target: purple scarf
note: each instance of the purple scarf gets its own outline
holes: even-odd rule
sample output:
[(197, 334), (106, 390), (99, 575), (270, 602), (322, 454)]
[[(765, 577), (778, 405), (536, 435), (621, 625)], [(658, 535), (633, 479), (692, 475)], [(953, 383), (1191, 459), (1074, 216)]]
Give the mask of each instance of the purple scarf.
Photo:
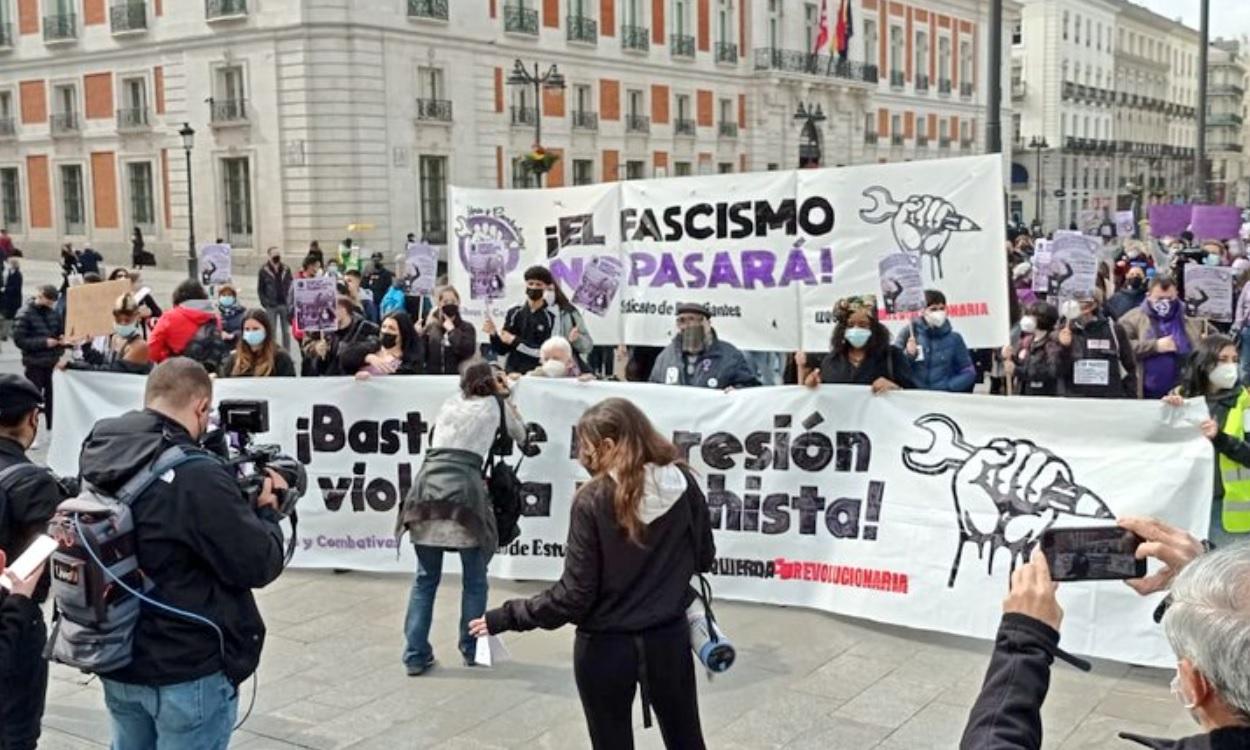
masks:
[(1180, 356), (1187, 355), (1192, 349), (1191, 343), (1188, 339), (1184, 324), (1183, 305), (1179, 300), (1170, 300), (1170, 308), (1167, 314), (1162, 317), (1148, 298), (1143, 303), (1143, 308), (1152, 323), (1152, 328), (1156, 339), (1171, 337), (1176, 344), (1177, 348), (1176, 354)]

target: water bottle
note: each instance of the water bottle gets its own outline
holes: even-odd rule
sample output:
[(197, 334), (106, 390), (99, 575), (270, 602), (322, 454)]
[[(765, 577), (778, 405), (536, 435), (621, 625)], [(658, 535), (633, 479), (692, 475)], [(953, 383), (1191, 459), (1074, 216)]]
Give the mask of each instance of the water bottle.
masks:
[(711, 673), (721, 673), (726, 671), (733, 665), (736, 655), (734, 647), (714, 621), (708, 621), (702, 600), (695, 598), (686, 613), (690, 631), (691, 648), (698, 659)]

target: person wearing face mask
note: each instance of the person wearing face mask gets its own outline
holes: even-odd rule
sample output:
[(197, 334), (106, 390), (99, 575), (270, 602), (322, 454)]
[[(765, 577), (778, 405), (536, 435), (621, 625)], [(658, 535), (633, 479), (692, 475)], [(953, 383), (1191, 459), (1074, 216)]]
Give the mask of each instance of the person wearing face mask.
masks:
[(380, 327), (380, 333), (373, 350), (364, 355), (361, 363), (349, 362), (350, 356), (344, 351), (343, 373), (354, 373), (358, 379), (366, 380), (375, 375), (413, 375), (422, 374), (425, 360), (423, 337), (419, 335), (407, 312), (393, 312), (384, 318)]
[(376, 252), (371, 255), (369, 263), (366, 267), (362, 281), (363, 287), (371, 291), (375, 303), (380, 303), (392, 285), (394, 274), (384, 266), (384, 253)]
[[(69, 487), (46, 468), (32, 464), (26, 455), (38, 433), (42, 393), (23, 377), (13, 374), (0, 374), (0, 552), (10, 561), (15, 560), (38, 535), (45, 532), (49, 521), (61, 501), (70, 496)], [(35, 617), (13, 650), (14, 660), (4, 665), (0, 688), (0, 748), (34, 748), (39, 737), (48, 677), (48, 664), (42, 655), (47, 632), (43, 618), (36, 608)], [(31, 598), (36, 605), (47, 598), (48, 580), (45, 576), (36, 587)]]
[(526, 374), (540, 365), (540, 346), (553, 335), (564, 335), (574, 345), (575, 355), (583, 346), (587, 354), (593, 346), (579, 313), (557, 288), (554, 278), (545, 266), (530, 266), (524, 273), (527, 302), (508, 309), (502, 328), (498, 328), (488, 314), (482, 331), (489, 336), (492, 347), (498, 356), (507, 356), (506, 369), (508, 373)]
[(1068, 397), (1115, 398), (1136, 398), (1137, 390), (1135, 361), (1131, 344), (1123, 328), (1103, 314), (1094, 294), (1089, 292), (1078, 292), (1075, 299), (1064, 300), (1060, 312), (1064, 322), (1057, 335), (1058, 342), (1067, 350), (1067, 365), (1062, 391)]
[(1184, 359), (1209, 330), (1206, 320), (1185, 315), (1176, 284), (1170, 276), (1160, 275), (1151, 280), (1146, 298), (1142, 305), (1124, 315), (1119, 321), (1131, 340), (1137, 365), (1139, 397), (1150, 399), (1162, 398), (1179, 384)]
[[(593, 374), (581, 371), (573, 354), (572, 348), (568, 341), (560, 336), (554, 336), (546, 341), (541, 348), (541, 362), (540, 367), (530, 372), (529, 376), (559, 379), (574, 378), (580, 381), (588, 381), (596, 379)], [(515, 374), (510, 377), (515, 378), (521, 377)]]
[(1236, 299), (1234, 319), (1231, 330), (1234, 337), (1238, 343), (1241, 365), (1241, 382), (1250, 384), (1250, 259), (1239, 258), (1233, 262), (1234, 271), (1238, 274), (1235, 281), (1235, 289), (1240, 289)]
[(105, 371), (147, 375), (151, 368), (150, 355), (147, 343), (143, 337), (139, 306), (130, 292), (118, 298), (113, 307), (114, 333), (103, 338), (104, 343), (101, 347), (91, 343), (83, 345), (80, 359), (61, 363), (68, 369)]
[(673, 340), (656, 358), (649, 377), (651, 383), (723, 389), (754, 387), (760, 385), (755, 369), (740, 350), (717, 336), (710, 322), (711, 313), (704, 305), (696, 303), (679, 303), (677, 307), (677, 333)]
[(924, 290), (926, 308), (918, 319), (900, 331), (896, 341), (896, 347), (903, 349), (910, 363), (916, 389), (927, 390), (972, 393), (976, 378), (976, 369), (961, 335), (953, 330), (947, 316), (946, 297), (939, 290)]
[(273, 330), (282, 332), (282, 347), (290, 349), (290, 309), (288, 305), (288, 298), (291, 294), (293, 279), (291, 268), (283, 263), (281, 249), (271, 246), (268, 250), (268, 261), (262, 265), (258, 275), (258, 297), (261, 305), (271, 317)]
[(874, 395), (902, 388), (908, 389), (916, 387), (909, 359), (901, 349), (891, 344), (889, 331), (876, 319), (877, 307), (875, 295), (840, 299), (835, 305), (833, 315), (835, 327), (831, 340), (831, 350), (817, 366), (804, 357), (800, 365), (800, 378), (808, 387), (815, 388), (821, 383), (834, 384), (869, 385)]
[(445, 286), (435, 290), (435, 296), (438, 306), (428, 317), (424, 330), (426, 359), (423, 370), (429, 374), (455, 375), (459, 373), (462, 364), (477, 353), (477, 335), (475, 327), (460, 316), (460, 298), (456, 288)]
[(1238, 350), (1233, 338), (1217, 334), (1203, 339), (1195, 348), (1187, 361), (1183, 383), (1163, 400), (1170, 405), (1182, 407), (1184, 398), (1204, 398), (1211, 416), (1198, 426), (1204, 436), (1212, 442), (1216, 455), (1214, 493), (1211, 509), (1210, 537), (1213, 542), (1221, 544), (1233, 541), (1235, 535), (1250, 534), (1250, 450), (1250, 443), (1246, 435), (1245, 412), (1250, 409), (1250, 393), (1241, 381)]
[(22, 362), (27, 379), (38, 387), (44, 395), (46, 425), (51, 430), (52, 390), (52, 373), (65, 348), (63, 337), (64, 330), (62, 318), (56, 310), (58, 295), (57, 289), (49, 284), (40, 287), (34, 298), (18, 313), (14, 333), (15, 344), (22, 353)]
[(1123, 286), (1111, 296), (1106, 305), (1107, 314), (1114, 320), (1118, 321), (1129, 311), (1141, 306), (1145, 299), (1147, 293), (1146, 282), (1146, 271), (1142, 268), (1130, 265), (1124, 273)]
[(290, 356), (275, 340), (273, 319), (269, 312), (261, 309), (251, 309), (245, 313), (238, 342), (234, 350), (225, 360), (220, 370), (219, 377), (296, 377), (295, 367)]
[(111, 726), (113, 748), (185, 747), (225, 748), (237, 718), (239, 685), (257, 669), (266, 631), (251, 590), (274, 581), (283, 570), (284, 546), (275, 491), (286, 487), (284, 480), (270, 471), (253, 505), (243, 495), (233, 469), (201, 447), (213, 410), (213, 381), (203, 367), (188, 358), (176, 357), (159, 364), (147, 378), (143, 409), (98, 421), (83, 443), (79, 463), (82, 480), (111, 496), (175, 445), (192, 457), (140, 491), (131, 503), (137, 563), (162, 603), (212, 621), (220, 630), (220, 639), (203, 624), (155, 607), (142, 606), (135, 626), (131, 662), (124, 667), (100, 675)]
[(1143, 279), (1146, 272), (1155, 267), (1154, 257), (1146, 250), (1145, 242), (1135, 239), (1130, 239), (1125, 242), (1124, 248), (1115, 259), (1114, 271), (1117, 286), (1123, 286), (1126, 277), (1130, 269), (1137, 268), (1143, 273)]
[(379, 328), (365, 319), (349, 297), (339, 296), (335, 304), (336, 330), (327, 334), (308, 335), (302, 346), (303, 359), (301, 375), (316, 377), (349, 374), (342, 369), (341, 354), (349, 347), (369, 342), (369, 346), (375, 349)]
[[(1151, 518), (1123, 517), (1117, 523), (1144, 538), (1137, 550), (1138, 558), (1155, 558), (1163, 567), (1146, 578), (1126, 581), (1140, 596), (1169, 591), (1156, 615), (1176, 659), (1176, 673), (1172, 680), (1172, 694), (1199, 727), (1200, 733), (1178, 739), (1151, 738), (1128, 731), (1119, 733), (1121, 748), (1148, 747), (1157, 750), (1243, 750), (1250, 747), (1250, 675), (1244, 658), (1250, 633), (1250, 544), (1242, 543), (1204, 553), (1205, 546), (1186, 531)], [(1048, 690), (1053, 659), (1077, 662), (1059, 647), (1063, 611), (1044, 556), (1037, 551), (1030, 562), (1015, 569), (983, 687), (971, 711), (959, 747), (968, 749), (1023, 750), (1043, 747), (1043, 708)]]
[(218, 287), (217, 313), (220, 320), (223, 340), (233, 342), (241, 330), (246, 308), (239, 303), (236, 288), (230, 284), (224, 284)]
[(1064, 376), (1069, 364), (1068, 353), (1059, 341), (1056, 331), (1059, 315), (1055, 307), (1047, 302), (1038, 302), (1027, 308), (1019, 323), (1020, 335), (1018, 347), (1008, 347), (1004, 353), (1005, 359), (1010, 361), (1013, 380), (1013, 393), (1018, 395), (1039, 396), (1057, 396), (1063, 393)]

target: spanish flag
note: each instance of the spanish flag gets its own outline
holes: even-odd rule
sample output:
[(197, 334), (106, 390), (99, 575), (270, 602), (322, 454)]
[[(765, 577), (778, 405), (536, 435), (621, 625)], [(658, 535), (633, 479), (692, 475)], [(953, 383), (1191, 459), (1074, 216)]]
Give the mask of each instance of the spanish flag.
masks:
[(835, 42), (837, 54), (841, 60), (846, 60), (848, 56), (850, 39), (853, 35), (853, 30), (850, 0), (840, 0), (836, 24)]

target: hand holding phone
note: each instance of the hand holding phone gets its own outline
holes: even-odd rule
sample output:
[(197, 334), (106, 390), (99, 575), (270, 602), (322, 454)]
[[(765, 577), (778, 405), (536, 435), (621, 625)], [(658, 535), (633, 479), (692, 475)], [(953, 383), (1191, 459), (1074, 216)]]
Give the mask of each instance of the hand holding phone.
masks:
[(1074, 528), (1052, 528), (1045, 531), (1040, 539), (1040, 546), (1049, 566), (1052, 579), (1056, 581), (1107, 580), (1123, 580), (1141, 578), (1146, 575), (1146, 560), (1137, 558), (1137, 550), (1143, 539), (1132, 531), (1118, 526), (1097, 526)]
[[(7, 567), (0, 579), (0, 585), (14, 593), (29, 596), (36, 587), (46, 561), (59, 545), (56, 540), (45, 534), (37, 537), (26, 549), (11, 566)], [(4, 559), (0, 553), (0, 560)]]

